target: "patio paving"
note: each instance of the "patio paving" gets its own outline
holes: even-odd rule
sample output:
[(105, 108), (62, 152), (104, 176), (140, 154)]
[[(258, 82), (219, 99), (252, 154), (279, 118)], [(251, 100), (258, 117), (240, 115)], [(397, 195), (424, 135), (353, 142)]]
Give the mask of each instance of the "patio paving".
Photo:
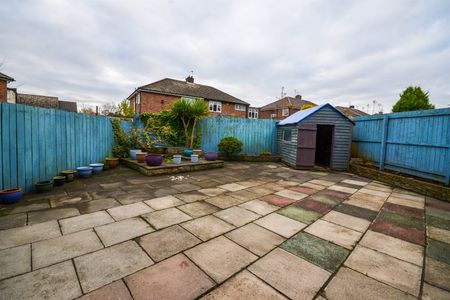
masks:
[(86, 179), (80, 179), (55, 189), (51, 194), (26, 194), (19, 205), (0, 205), (0, 299), (160, 299), (420, 299), (449, 299), (450, 292), (450, 204), (344, 172), (297, 171), (275, 163), (227, 163), (223, 169), (208, 170), (179, 175), (176, 180), (170, 176), (147, 177), (121, 166)]

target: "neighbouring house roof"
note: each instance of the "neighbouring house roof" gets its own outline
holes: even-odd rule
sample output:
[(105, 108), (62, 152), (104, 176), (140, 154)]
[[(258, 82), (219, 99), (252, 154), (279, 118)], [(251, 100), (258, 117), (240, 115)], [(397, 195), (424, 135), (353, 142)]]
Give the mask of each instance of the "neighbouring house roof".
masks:
[(274, 110), (280, 109), (284, 107), (283, 103), (286, 101), (292, 105), (291, 107), (294, 108), (301, 109), (302, 106), (307, 105), (316, 105), (316, 104), (307, 100), (300, 99), (300, 98), (289, 97), (285, 97), (278, 100), (261, 107), (260, 109), (261, 111)]
[(370, 115), (365, 112), (357, 109), (353, 107), (350, 107), (336, 106), (336, 110), (337, 109), (345, 115), (351, 118), (361, 116), (365, 116)]
[(5, 80), (9, 82), (11, 81), (15, 81), (14, 78), (11, 77), (5, 74), (0, 72), (0, 79), (1, 79)]
[(59, 100), (58, 103), (58, 108), (61, 110), (71, 112), (77, 112), (77, 103), (75, 102), (69, 101), (65, 101)]
[(285, 119), (281, 120), (277, 125), (281, 126), (284, 125), (297, 124), (312, 115), (324, 108), (328, 107), (334, 110), (342, 117), (352, 123), (354, 122), (348, 117), (334, 107), (330, 104), (326, 103), (327, 104), (324, 104), (307, 109), (298, 111)]
[(58, 97), (38, 95), (28, 94), (17, 93), (17, 97), (16, 102), (18, 104), (22, 104), (51, 109), (58, 109), (70, 112), (77, 112), (77, 103), (69, 101), (62, 101), (58, 99)]
[(250, 104), (213, 87), (196, 83), (190, 83), (185, 81), (177, 80), (169, 78), (166, 78), (140, 87), (128, 97), (128, 99), (132, 97), (136, 91), (144, 91), (177, 96), (188, 96), (221, 101), (240, 104), (248, 105)]

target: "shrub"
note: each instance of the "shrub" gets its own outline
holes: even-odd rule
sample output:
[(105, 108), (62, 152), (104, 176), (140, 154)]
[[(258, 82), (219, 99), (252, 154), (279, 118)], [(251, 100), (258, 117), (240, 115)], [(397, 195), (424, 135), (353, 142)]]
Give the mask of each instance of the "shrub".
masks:
[(392, 108), (392, 112), (398, 112), (411, 111), (422, 110), (433, 109), (436, 107), (429, 102), (429, 97), (428, 92), (423, 92), (420, 87), (409, 87), (404, 90), (400, 96), (400, 98)]
[(231, 155), (240, 153), (242, 150), (243, 143), (234, 137), (226, 137), (222, 139), (218, 145), (218, 147), (219, 151), (224, 152), (226, 156), (231, 156)]
[(260, 156), (272, 156), (272, 153), (267, 151), (263, 151), (265, 152), (260, 152)]

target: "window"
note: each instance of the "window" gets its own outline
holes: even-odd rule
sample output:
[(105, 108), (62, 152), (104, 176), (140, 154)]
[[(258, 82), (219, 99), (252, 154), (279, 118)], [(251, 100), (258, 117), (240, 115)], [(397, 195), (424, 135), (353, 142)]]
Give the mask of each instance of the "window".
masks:
[(136, 103), (139, 104), (141, 103), (140, 93), (137, 93), (136, 98)]
[(246, 106), (241, 104), (235, 104), (235, 110), (242, 111), (246, 111)]
[(258, 119), (258, 110), (254, 108), (249, 108), (248, 114), (248, 118), (253, 119)]
[(276, 118), (276, 113), (271, 113), (270, 117), (272, 118)]
[(291, 141), (292, 137), (292, 129), (283, 129), (283, 140), (286, 141)]
[(222, 105), (221, 102), (217, 101), (209, 101), (209, 111), (212, 112), (221, 112)]
[(191, 103), (196, 101), (197, 99), (193, 97), (185, 96), (181, 97), (181, 99), (188, 102), (192, 102)]
[(283, 108), (282, 115), (283, 116), (288, 116), (289, 114), (289, 108)]

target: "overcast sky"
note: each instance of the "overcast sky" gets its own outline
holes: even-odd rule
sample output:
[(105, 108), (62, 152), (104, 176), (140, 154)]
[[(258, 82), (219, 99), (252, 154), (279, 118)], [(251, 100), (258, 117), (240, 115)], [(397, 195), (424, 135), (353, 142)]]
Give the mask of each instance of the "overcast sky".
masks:
[(329, 102), (335, 105), (355, 105), (361, 109), (374, 100), (383, 105), (385, 113), (389, 111), (403, 89), (410, 85), (418, 85), (430, 93), (430, 100), (438, 107), (448, 107), (450, 103), (450, 1), (403, 1), (399, 0), (377, 1), (260, 1), (106, 1), (16, 1), (2, 0), (0, 6), (0, 60), (4, 61), (0, 71), (17, 79), (11, 86), (17, 87), (19, 92), (57, 96), (64, 100), (72, 100), (93, 105), (120, 101), (125, 98), (137, 87), (167, 77), (183, 80), (193, 69), (196, 82), (214, 86), (257, 107), (279, 98), (283, 85), (288, 96), (293, 96), (296, 91), (306, 99), (319, 104)]

